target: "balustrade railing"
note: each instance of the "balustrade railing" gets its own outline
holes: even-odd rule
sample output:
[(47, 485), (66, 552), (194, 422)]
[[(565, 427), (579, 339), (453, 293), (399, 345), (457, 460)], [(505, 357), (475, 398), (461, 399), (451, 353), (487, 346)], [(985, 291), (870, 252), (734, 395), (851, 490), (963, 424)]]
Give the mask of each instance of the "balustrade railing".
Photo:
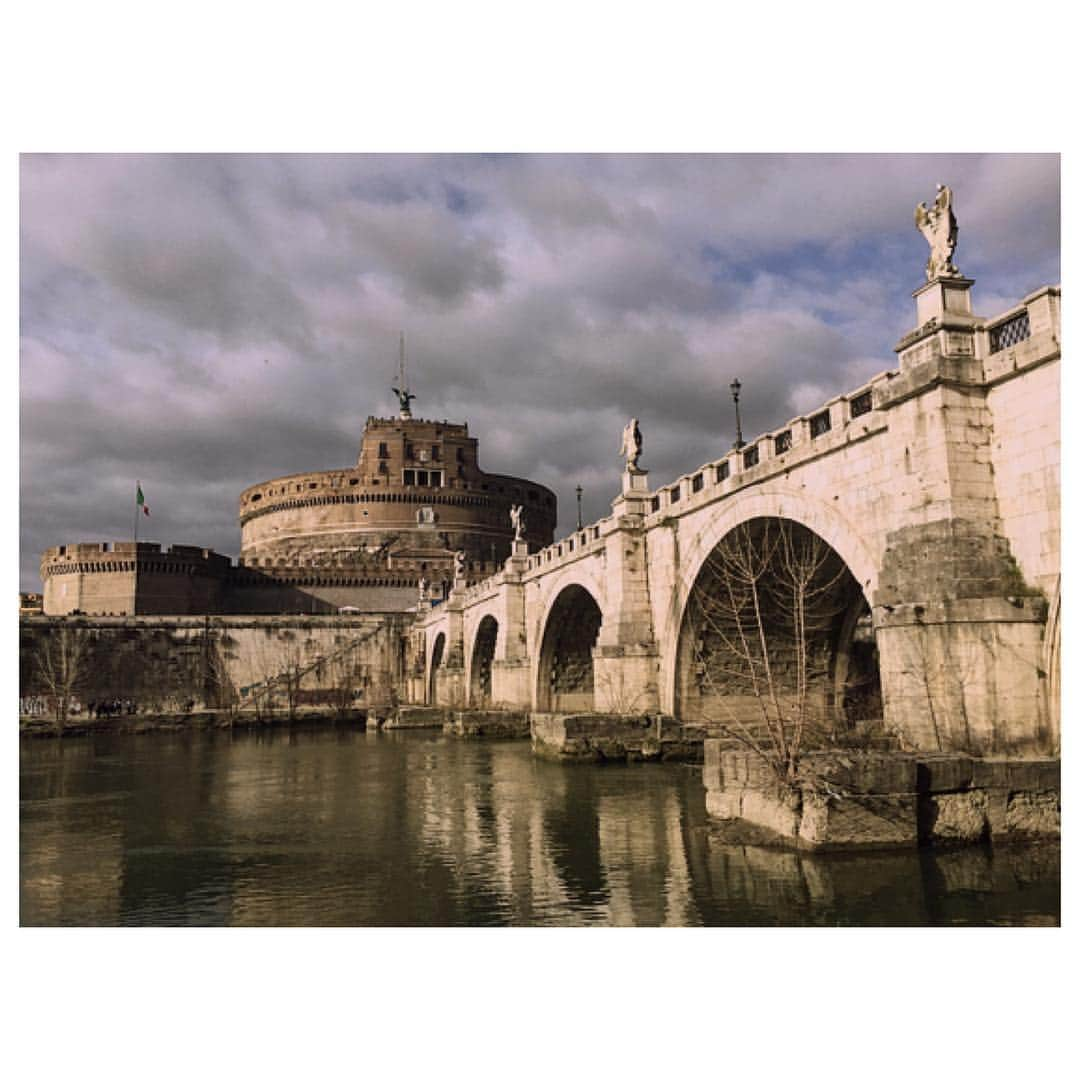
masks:
[(1026, 308), (1021, 312), (1002, 322), (989, 327), (989, 351), (991, 355), (1015, 345), (1031, 336), (1029, 313)]

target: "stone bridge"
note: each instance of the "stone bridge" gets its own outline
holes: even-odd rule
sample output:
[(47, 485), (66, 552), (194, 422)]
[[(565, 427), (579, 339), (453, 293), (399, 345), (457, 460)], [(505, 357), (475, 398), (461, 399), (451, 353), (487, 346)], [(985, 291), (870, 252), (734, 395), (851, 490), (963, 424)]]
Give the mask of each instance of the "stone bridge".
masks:
[(532, 554), (519, 542), (501, 572), (423, 610), (412, 632), (409, 698), (417, 704), (555, 712), (656, 713), (707, 724), (724, 691), (702, 685), (701, 631), (688, 616), (696, 596), (709, 589), (710, 556), (735, 527), (779, 522), (824, 541), (845, 570), (822, 597), (816, 642), (827, 675), (815, 691), (835, 723), (875, 709), (885, 728), (909, 748), (1021, 753), (1056, 751), (1059, 741), (1060, 438), (1059, 427), (1060, 288), (1045, 287), (991, 320), (972, 315), (969, 278), (936, 279), (915, 292), (918, 327), (897, 345), (899, 366), (659, 488), (650, 489), (646, 473), (627, 471), (610, 515)]

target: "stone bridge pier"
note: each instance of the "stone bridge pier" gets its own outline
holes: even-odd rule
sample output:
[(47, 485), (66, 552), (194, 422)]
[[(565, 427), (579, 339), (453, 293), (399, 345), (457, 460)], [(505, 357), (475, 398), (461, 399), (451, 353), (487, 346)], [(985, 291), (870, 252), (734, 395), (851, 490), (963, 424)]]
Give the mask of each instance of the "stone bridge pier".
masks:
[(594, 687), (594, 707), (597, 711), (624, 714), (650, 713), (659, 710), (659, 650), (653, 630), (648, 578), (648, 552), (644, 524), (651, 500), (645, 471), (623, 472), (623, 492), (613, 503), (613, 529), (606, 535), (603, 556), (607, 581), (608, 604), (593, 653)]

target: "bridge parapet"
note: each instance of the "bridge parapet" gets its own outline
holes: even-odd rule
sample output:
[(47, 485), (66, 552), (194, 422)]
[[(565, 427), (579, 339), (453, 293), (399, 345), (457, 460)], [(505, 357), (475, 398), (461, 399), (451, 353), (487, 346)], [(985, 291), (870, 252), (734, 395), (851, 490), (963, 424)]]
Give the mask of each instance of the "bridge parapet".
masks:
[(578, 530), (563, 539), (529, 556), (525, 577), (530, 580), (548, 572), (558, 566), (565, 565), (587, 555), (591, 555), (604, 549), (607, 536), (617, 528), (616, 519), (611, 515)]
[(853, 391), (834, 397), (812, 412), (792, 418), (783, 426), (761, 435), (740, 449), (732, 449), (720, 458), (704, 465), (657, 490), (652, 496), (647, 525), (657, 524), (664, 518), (693, 510), (715, 499), (735, 494), (749, 485), (762, 482), (853, 442), (885, 430), (887, 423), (878, 406), (879, 388), (895, 377), (896, 371), (884, 371)]

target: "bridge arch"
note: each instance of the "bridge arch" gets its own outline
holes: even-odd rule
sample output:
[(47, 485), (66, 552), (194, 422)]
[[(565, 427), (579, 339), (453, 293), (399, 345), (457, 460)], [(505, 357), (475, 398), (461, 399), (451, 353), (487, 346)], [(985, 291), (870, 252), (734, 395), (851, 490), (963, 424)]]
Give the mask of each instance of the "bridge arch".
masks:
[(534, 685), (536, 708), (538, 712), (590, 712), (595, 706), (593, 651), (600, 633), (603, 617), (600, 604), (591, 591), (581, 584), (568, 583), (558, 592), (548, 609), (542, 630)]
[(481, 620), (476, 631), (470, 655), (469, 684), (469, 702), (472, 707), (486, 707), (492, 703), (492, 665), (495, 657), (499, 628), (498, 620), (492, 614), (486, 614)]
[(878, 576), (878, 563), (869, 546), (842, 513), (823, 501), (793, 491), (775, 491), (753, 492), (720, 505), (703, 509), (702, 515), (689, 515), (679, 522), (680, 532), (687, 531), (692, 538), (681, 551), (662, 627), (658, 628), (663, 640), (672, 643), (661, 657), (661, 682), (664, 707), (679, 716), (685, 703), (687, 684), (686, 628), (689, 605), (709, 560), (719, 544), (737, 528), (756, 521), (777, 521), (802, 529), (824, 541), (849, 572), (848, 595), (834, 597), (845, 609), (838, 618), (832, 645), (830, 703), (834, 711), (855, 710), (851, 686), (865, 684), (870, 698), (876, 691), (877, 665), (870, 622), (870, 607)]

